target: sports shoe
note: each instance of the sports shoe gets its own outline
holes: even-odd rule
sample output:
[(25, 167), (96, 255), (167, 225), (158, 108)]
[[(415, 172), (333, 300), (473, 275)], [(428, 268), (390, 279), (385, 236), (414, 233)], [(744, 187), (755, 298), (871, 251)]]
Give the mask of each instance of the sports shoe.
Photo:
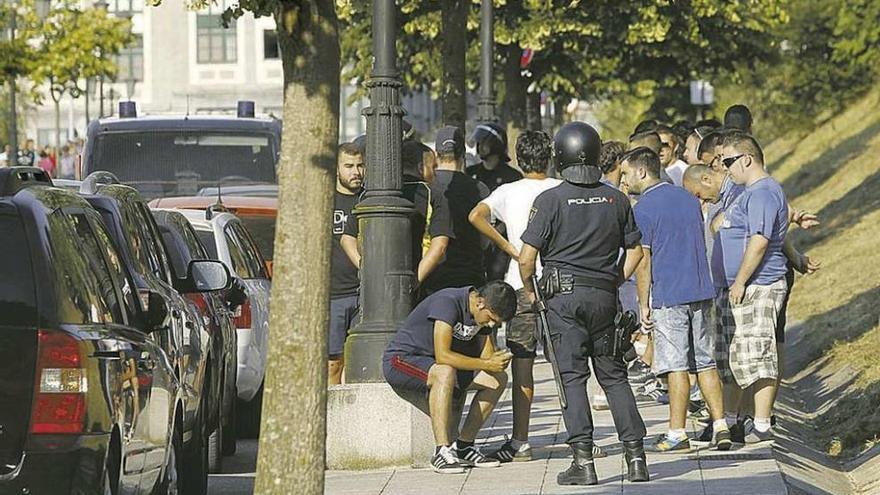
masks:
[(501, 462), (497, 459), (490, 458), (481, 453), (479, 449), (473, 445), (462, 448), (459, 449), (456, 442), (454, 450), (454, 454), (458, 458), (461, 465), (466, 467), (485, 468), (492, 468), (500, 466)]
[(684, 453), (691, 451), (690, 439), (686, 438), (679, 440), (673, 440), (668, 438), (666, 434), (662, 434), (655, 442), (647, 447), (646, 451), (657, 453)]
[(608, 410), (609, 406), (607, 398), (605, 394), (594, 394), (591, 401), (591, 406), (593, 410), (597, 411), (601, 411)]
[(662, 390), (659, 395), (656, 399), (656, 403), (657, 402), (664, 405), (668, 405), (669, 403), (669, 396), (667, 391), (666, 390)]
[(516, 462), (524, 462), (531, 461), (532, 457), (532, 449), (528, 443), (523, 443), (518, 450), (512, 447), (512, 440), (505, 437), (505, 443), (498, 449), (487, 456), (488, 458), (497, 460), (501, 463)]
[(628, 379), (631, 384), (644, 384), (654, 378), (651, 368), (640, 360), (636, 359), (628, 369)]
[(638, 402), (655, 402), (663, 393), (660, 387), (660, 382), (655, 379), (645, 383), (645, 385), (638, 390), (635, 397)]
[(774, 436), (772, 427), (765, 432), (761, 432), (754, 428), (748, 433), (745, 435), (744, 442), (746, 444), (755, 444), (774, 441)]
[(713, 443), (716, 449), (720, 451), (726, 451), (730, 450), (732, 446), (731, 435), (730, 430), (720, 430), (714, 434)]
[(448, 446), (441, 446), (436, 452), (432, 459), (431, 464), (432, 468), (436, 473), (447, 474), (458, 474), (466, 472), (464, 468), (455, 454), (453, 449)]
[(597, 445), (594, 444), (592, 448), (592, 456), (594, 459), (607, 457), (607, 452), (603, 449)]
[(747, 416), (737, 420), (737, 423), (730, 428), (732, 442), (739, 443), (745, 443), (745, 438), (754, 428), (754, 421), (751, 416)]
[[(705, 443), (709, 443), (713, 441), (714, 435), (714, 428), (712, 423), (710, 422), (694, 440), (696, 442)], [(729, 430), (728, 433), (729, 436)]]
[(710, 415), (708, 409), (704, 401), (696, 401), (690, 400), (688, 404), (688, 416), (693, 419), (700, 422), (704, 422), (710, 419)]

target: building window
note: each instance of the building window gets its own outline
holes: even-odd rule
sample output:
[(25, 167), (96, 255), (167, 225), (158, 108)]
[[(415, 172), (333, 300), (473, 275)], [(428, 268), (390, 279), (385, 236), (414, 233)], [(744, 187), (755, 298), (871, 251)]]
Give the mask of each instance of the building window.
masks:
[(142, 12), (144, 8), (144, 0), (110, 0), (106, 2), (108, 11), (120, 17), (131, 17), (136, 13)]
[(121, 50), (116, 58), (117, 68), (118, 69), (116, 81), (143, 81), (144, 54), (143, 41), (143, 36), (140, 34), (133, 34), (134, 40), (129, 46)]
[(215, 5), (212, 1), (206, 13), (197, 13), (197, 61), (201, 64), (224, 63), (235, 63), (237, 59), (237, 33), (235, 20), (230, 24), (229, 28), (224, 28), (221, 23), (221, 14), (226, 8), (226, 1), (221, 0)]
[(276, 30), (264, 30), (263, 33), (264, 59), (280, 59), (280, 49), (278, 43), (278, 36)]

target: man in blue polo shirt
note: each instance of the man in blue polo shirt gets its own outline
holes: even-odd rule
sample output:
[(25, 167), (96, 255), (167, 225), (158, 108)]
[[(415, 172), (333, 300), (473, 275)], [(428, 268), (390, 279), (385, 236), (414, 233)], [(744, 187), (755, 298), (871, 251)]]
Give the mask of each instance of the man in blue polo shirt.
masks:
[[(437, 473), (463, 473), (465, 467), (497, 467), (501, 462), (484, 456), (474, 445), (476, 434), (491, 413), (505, 389), (507, 381), (506, 368), (512, 356), (507, 350), (496, 350), (490, 336), (492, 330), (513, 317), (517, 307), (516, 292), (504, 282), (493, 281), (478, 289), (467, 287), (441, 289), (423, 300), (409, 315), (386, 348), (383, 358), (383, 371), (387, 382), (397, 394), (430, 416), (436, 445), (432, 466)], [(450, 427), (453, 399), (460, 397), (469, 389), (477, 390), (461, 432), (454, 445), (450, 445)]]
[(754, 428), (743, 436), (746, 444), (772, 440), (771, 416), (778, 386), (778, 366), (776, 336), (778, 317), (785, 297), (787, 285), (786, 277), (787, 267), (783, 246), (790, 219), (786, 197), (780, 184), (768, 175), (765, 169), (762, 149), (753, 137), (741, 131), (732, 131), (724, 137), (720, 162), (727, 168), (734, 183), (745, 186), (745, 191), (726, 209), (719, 233), (720, 250), (717, 244), (713, 251), (713, 263), (723, 268), (728, 288), (728, 295), (735, 326), (729, 336), (729, 363), (732, 374), (741, 391), (753, 387), (755, 406)]
[(687, 408), (690, 390), (689, 373), (695, 373), (713, 422), (715, 444), (719, 450), (728, 450), (731, 446), (730, 433), (724, 419), (721, 384), (715, 364), (710, 312), (714, 293), (705, 250), (702, 215), (699, 201), (681, 187), (662, 182), (660, 178), (661, 164), (658, 154), (643, 146), (625, 154), (621, 165), (623, 178), (630, 190), (640, 194), (640, 199), (634, 208), (635, 219), (641, 233), (644, 258), (637, 271), (641, 319), (645, 328), (653, 328), (654, 340), (653, 371), (659, 377), (667, 377), (669, 387), (670, 425), (668, 433), (661, 436), (648, 450), (661, 453), (689, 451), (691, 447), (686, 431)]

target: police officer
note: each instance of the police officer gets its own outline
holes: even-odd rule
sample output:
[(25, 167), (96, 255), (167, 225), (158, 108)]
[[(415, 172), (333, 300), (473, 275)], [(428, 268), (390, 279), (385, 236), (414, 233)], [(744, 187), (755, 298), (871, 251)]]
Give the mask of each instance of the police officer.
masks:
[[(539, 252), (544, 266), (544, 279), (556, 273), (559, 291), (554, 294), (543, 293), (547, 301), (549, 330), (557, 354), (556, 358), (568, 405), (562, 411), (573, 456), (572, 465), (557, 476), (560, 485), (590, 485), (599, 483), (592, 458), (593, 426), (586, 388), (591, 360), (600, 385), (606, 393), (628, 466), (628, 479), (633, 482), (649, 480), (643, 445), (646, 430), (628, 382), (626, 365), (620, 357), (614, 356), (609, 344), (613, 336), (618, 305), (617, 289), (621, 281), (629, 278), (642, 257), (640, 238), (628, 198), (621, 192), (600, 182), (602, 172), (598, 165), (601, 143), (597, 130), (582, 122), (573, 122), (563, 126), (554, 138), (554, 159), (563, 183), (540, 194), (534, 201), (529, 224), (521, 238), (524, 244), (519, 260), (520, 271), (527, 297), (534, 302), (535, 298), (531, 277), (535, 272), (535, 262)], [(625, 260), (618, 260), (621, 247), (626, 250)]]

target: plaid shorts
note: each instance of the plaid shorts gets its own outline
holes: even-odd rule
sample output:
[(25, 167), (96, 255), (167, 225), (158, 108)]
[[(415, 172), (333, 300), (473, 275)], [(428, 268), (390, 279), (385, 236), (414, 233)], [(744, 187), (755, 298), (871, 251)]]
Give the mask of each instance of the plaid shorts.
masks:
[(776, 379), (778, 375), (778, 360), (776, 344), (776, 328), (778, 316), (781, 311), (787, 288), (787, 281), (783, 278), (769, 285), (758, 285), (754, 284), (747, 286), (742, 304), (736, 305), (727, 305), (734, 321), (733, 332), (724, 327), (725, 338), (729, 338), (729, 368), (737, 384), (744, 389), (760, 379)]
[(717, 368), (719, 375), (724, 383), (730, 384), (734, 384), (734, 378), (730, 368), (730, 362), (729, 357), (730, 349), (730, 345), (736, 326), (729, 300), (729, 293), (728, 289), (724, 288), (719, 290), (715, 298), (714, 310), (715, 334), (715, 359)]

